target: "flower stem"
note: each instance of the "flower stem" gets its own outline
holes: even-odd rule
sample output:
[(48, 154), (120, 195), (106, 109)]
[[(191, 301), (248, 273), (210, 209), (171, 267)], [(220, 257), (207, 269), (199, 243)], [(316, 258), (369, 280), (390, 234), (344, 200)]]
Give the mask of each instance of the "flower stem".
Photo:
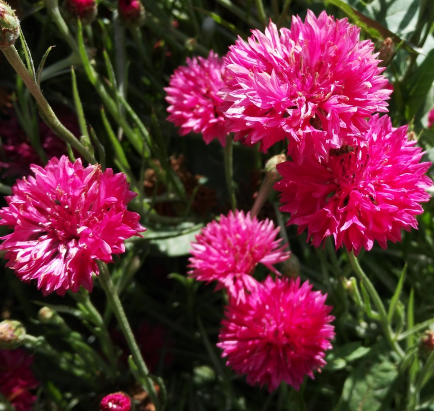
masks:
[(226, 144), (224, 150), (224, 164), (226, 181), (228, 193), (231, 201), (232, 211), (235, 212), (237, 207), (236, 199), (235, 194), (233, 176), (233, 139), (232, 134), (228, 134), (226, 138)]
[(393, 350), (402, 358), (404, 357), (404, 353), (398, 342), (392, 337), (392, 331), (389, 323), (387, 317), (387, 313), (383, 304), (375, 288), (361, 267), (356, 256), (355, 256), (353, 251), (348, 252), (349, 258), (353, 269), (365, 287), (371, 297), (380, 317), (380, 320), (386, 339)]
[(133, 334), (120, 300), (117, 294), (107, 266), (104, 262), (98, 261), (98, 265), (100, 270), (99, 279), (100, 283), (104, 290), (111, 306), (117, 318), (120, 327), (126, 339), (132, 355), (134, 362), (137, 367), (146, 389), (157, 411), (161, 410), (161, 406), (147, 367), (143, 359), (139, 348)]
[(43, 95), (38, 84), (36, 83), (27, 70), (18, 53), (14, 46), (9, 47), (2, 50), (2, 51), (9, 62), (23, 81), (35, 99), (39, 107), (41, 115), (44, 121), (55, 134), (78, 151), (83, 158), (92, 164), (96, 164), (96, 160), (86, 149), (72, 133), (64, 127), (57, 117), (49, 104)]
[(264, 26), (264, 28), (267, 24), (267, 18), (265, 13), (264, 6), (262, 0), (255, 0), (256, 9), (258, 13), (258, 16), (260, 20), (261, 24), (265, 25)]

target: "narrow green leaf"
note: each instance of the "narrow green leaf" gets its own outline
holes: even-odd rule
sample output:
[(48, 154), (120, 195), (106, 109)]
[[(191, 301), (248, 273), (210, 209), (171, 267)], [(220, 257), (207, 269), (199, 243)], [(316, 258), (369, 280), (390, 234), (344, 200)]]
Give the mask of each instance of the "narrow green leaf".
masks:
[[(110, 82), (111, 83), (114, 90), (118, 90), (116, 78), (112, 63), (111, 64), (110, 58), (106, 50), (104, 50), (103, 53), (105, 63), (108, 77)], [(117, 105), (120, 109), (120, 104), (118, 95), (116, 92), (114, 96)]]
[(390, 324), (392, 320), (395, 312), (396, 308), (402, 289), (407, 269), (407, 264), (405, 264), (401, 274), (400, 279), (390, 303), (388, 314), (388, 321)]
[(89, 134), (87, 129), (86, 120), (84, 114), (83, 108), (79, 94), (77, 84), (75, 72), (73, 67), (71, 66), (72, 89), (73, 97), (79, 125), (81, 134), (89, 139)]
[(219, 359), (216, 354), (214, 347), (209, 340), (206, 332), (199, 317), (198, 316), (197, 321), (200, 332), (202, 338), (206, 349), (214, 366), (214, 367), (218, 374), (219, 375), (223, 378), (224, 378), (224, 374)]
[(56, 46), (50, 46), (45, 53), (38, 67), (36, 75), (36, 81), (39, 86), (40, 86), (41, 78), (42, 71), (43, 71), (46, 60), (52, 48)]
[(99, 155), (99, 162), (101, 166), (101, 168), (104, 172), (106, 166), (105, 163), (106, 158), (105, 155), (105, 149), (104, 147), (99, 140), (93, 128), (90, 125), (90, 130), (92, 138), (94, 141), (98, 149)]
[[(396, 339), (399, 341), (406, 339), (407, 339), (407, 346), (410, 347), (415, 344), (413, 339), (410, 340), (411, 336), (416, 333), (423, 330), (433, 324), (434, 324), (434, 318), (431, 319), (423, 322), (409, 328), (404, 333), (400, 334), (398, 338)], [(407, 318), (407, 324), (409, 324), (409, 320)]]
[(364, 306), (366, 314), (372, 319), (374, 319), (380, 321), (380, 317), (378, 313), (372, 311), (370, 299), (369, 295), (363, 283), (364, 282), (360, 282), (360, 286), (362, 293), (364, 302)]
[(237, 35), (245, 39), (246, 38), (246, 34), (242, 31), (238, 29), (235, 25), (222, 18), (222, 17), (215, 13), (214, 13), (200, 8), (196, 9), (198, 10), (202, 13), (210, 17), (217, 23), (229, 30), (236, 35)]
[(36, 81), (35, 70), (30, 50), (28, 46), (23, 33), (21, 29), (20, 30), (20, 40), (21, 40), (24, 53), (26, 62), (27, 68), (32, 78)]
[(409, 332), (414, 328), (414, 290), (412, 287), (410, 294), (407, 310), (407, 330), (408, 330), (404, 338), (406, 338), (406, 347), (407, 349), (411, 347), (415, 344), (414, 336), (414, 332)]

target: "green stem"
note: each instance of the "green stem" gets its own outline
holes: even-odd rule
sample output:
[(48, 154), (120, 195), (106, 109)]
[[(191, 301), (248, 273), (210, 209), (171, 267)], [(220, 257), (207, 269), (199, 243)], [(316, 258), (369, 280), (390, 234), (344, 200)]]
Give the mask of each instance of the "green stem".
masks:
[(380, 317), (380, 320), (386, 339), (393, 350), (402, 358), (404, 357), (404, 352), (397, 341), (392, 337), (392, 331), (389, 323), (387, 317), (387, 313), (383, 304), (375, 288), (361, 267), (356, 257), (352, 251), (348, 252), (349, 258), (354, 271), (362, 282), (371, 297)]
[(267, 19), (264, 8), (262, 0), (255, 0), (256, 10), (257, 10), (259, 19), (261, 23), (264, 27), (267, 25)]
[(39, 107), (41, 114), (41, 116), (46, 123), (55, 134), (78, 151), (83, 158), (92, 164), (96, 164), (96, 160), (70, 131), (65, 128), (59, 120), (43, 95), (38, 85), (27, 70), (14, 46), (10, 46), (2, 51), (9, 62), (23, 81), (35, 99)]
[(120, 327), (125, 337), (133, 358), (134, 362), (137, 367), (146, 389), (157, 411), (161, 410), (161, 406), (151, 378), (147, 367), (143, 359), (139, 348), (133, 334), (120, 300), (114, 286), (107, 266), (104, 262), (98, 261), (99, 271), (100, 269), (99, 279), (100, 283), (104, 290), (117, 319)]
[(81, 288), (79, 293), (69, 293), (83, 308), (89, 317), (90, 321), (99, 329), (95, 331), (99, 338), (101, 345), (101, 347), (109, 362), (112, 369), (116, 371), (117, 365), (117, 359), (112, 341), (103, 319), (99, 312), (95, 307), (91, 301), (88, 292), (82, 288)]
[(232, 134), (228, 134), (226, 138), (226, 144), (224, 150), (224, 165), (226, 181), (229, 196), (231, 201), (232, 211), (235, 213), (237, 206), (234, 187), (233, 176), (233, 138)]

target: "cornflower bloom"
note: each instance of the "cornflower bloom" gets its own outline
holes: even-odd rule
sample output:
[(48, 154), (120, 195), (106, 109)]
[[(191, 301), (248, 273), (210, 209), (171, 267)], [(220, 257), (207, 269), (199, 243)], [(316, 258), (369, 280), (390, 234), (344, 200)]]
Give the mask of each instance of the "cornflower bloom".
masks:
[(106, 169), (103, 173), (99, 165), (90, 165), (84, 169), (80, 159), (72, 163), (64, 155), (60, 159), (52, 158), (44, 168), (34, 165), (30, 167), (35, 175), (18, 181), (12, 189), (13, 195), (6, 198), (9, 206), (0, 210), (0, 225), (13, 226), (13, 233), (6, 235), (0, 249), (7, 251), (5, 258), (9, 259), (7, 266), (13, 269), (18, 277), (23, 281), (37, 280), (39, 289), (46, 295), (54, 291), (63, 296), (68, 289), (75, 293), (82, 286), (91, 292), (93, 287), (92, 274), (99, 274), (96, 258), (107, 263), (112, 261), (112, 255), (125, 252), (124, 240), (136, 235), (145, 230), (139, 223), (140, 215), (126, 210), (126, 204), (137, 195), (129, 190), (125, 174), (121, 173), (113, 174), (113, 169)]
[(218, 110), (223, 100), (216, 94), (224, 85), (225, 69), (223, 60), (219, 58), (216, 53), (210, 51), (208, 58), (196, 57), (187, 60), (187, 66), (179, 66), (170, 78), (169, 87), (164, 89), (167, 93), (166, 100), (170, 105), (167, 110), (170, 114), (167, 119), (180, 127), (180, 135), (185, 135), (191, 132), (201, 133), (206, 144), (210, 143), (216, 137), (224, 147), (226, 142), (225, 118)]
[(39, 385), (30, 367), (33, 362), (33, 358), (28, 355), (23, 349), (7, 350), (0, 350), (0, 392), (12, 405), (16, 411), (31, 411), (37, 398), (29, 391), (36, 389)]
[(401, 240), (401, 229), (417, 228), (416, 216), (424, 211), (419, 203), (428, 201), (430, 196), (426, 191), (432, 184), (431, 179), (424, 175), (432, 163), (419, 163), (423, 154), (421, 148), (415, 147), (416, 141), (407, 139), (407, 126), (393, 129), (389, 117), (376, 115), (369, 120), (369, 130), (366, 134), (367, 145), (360, 147), (347, 146), (331, 154), (327, 162), (319, 163), (311, 159), (306, 159), (301, 166), (289, 161), (278, 165), (277, 169), (283, 178), (273, 187), (281, 193), (281, 210), (291, 214), (288, 224), (298, 224), (298, 234), (308, 228), (308, 237), (317, 248), (327, 236), (333, 235), (337, 249), (343, 244), (357, 255), (362, 247), (369, 251), (376, 239), (382, 248), (386, 248), (388, 240), (395, 242)]
[(386, 69), (378, 66), (380, 62), (373, 53), (374, 45), (370, 40), (359, 41), (360, 29), (348, 23), (347, 19), (337, 20), (323, 12), (317, 18), (309, 9), (305, 22), (293, 15), (291, 29), (283, 28), (279, 32), (272, 22), (265, 30), (265, 34), (256, 29), (246, 43), (240, 37), (226, 56), (227, 86), (219, 93), (225, 100), (220, 109), (227, 118), (226, 130), (235, 132), (235, 140), (240, 140), (248, 146), (260, 142), (263, 151), (285, 138), (289, 140), (288, 153), (300, 163), (307, 156), (314, 156), (319, 159), (328, 159), (329, 149), (337, 149), (346, 144), (364, 143), (364, 133), (368, 128), (366, 118), (377, 112), (386, 112), (387, 102), (391, 91), (384, 88), (388, 80), (379, 74)]
[(223, 349), (222, 357), (227, 357), (227, 363), (237, 374), (247, 374), (247, 383), (252, 384), (267, 385), (270, 392), (274, 391), (283, 380), (298, 390), (306, 374), (314, 379), (313, 372), (325, 365), (325, 351), (332, 348), (330, 341), (334, 335), (334, 327), (329, 323), (335, 318), (329, 314), (332, 307), (324, 305), (327, 295), (312, 291), (312, 287), (307, 281), (300, 286), (300, 278), (293, 280), (277, 277), (275, 281), (269, 276), (264, 283), (259, 284), (255, 291), (246, 296), (246, 300), (238, 304), (232, 298), (226, 310), (226, 318), (222, 322), (222, 329), (220, 333), (218, 346)]
[(235, 214), (229, 212), (228, 216), (221, 215), (219, 222), (213, 221), (206, 226), (196, 238), (196, 242), (192, 242), (191, 258), (189, 267), (193, 269), (188, 273), (198, 280), (207, 282), (218, 281), (216, 290), (226, 288), (229, 294), (237, 301), (244, 301), (246, 297), (246, 291), (251, 292), (257, 287), (258, 283), (252, 276), (254, 270), (257, 264), (261, 263), (273, 272), (279, 274), (273, 265), (288, 259), (290, 253), (284, 250), (285, 246), (280, 246), (281, 239), (275, 240), (279, 229), (274, 227), (273, 222), (267, 219), (261, 222), (255, 217), (251, 217), (249, 212), (246, 216), (243, 211), (236, 211)]
[(131, 411), (131, 399), (125, 393), (119, 392), (118, 393), (110, 394), (103, 398), (100, 404), (100, 411)]

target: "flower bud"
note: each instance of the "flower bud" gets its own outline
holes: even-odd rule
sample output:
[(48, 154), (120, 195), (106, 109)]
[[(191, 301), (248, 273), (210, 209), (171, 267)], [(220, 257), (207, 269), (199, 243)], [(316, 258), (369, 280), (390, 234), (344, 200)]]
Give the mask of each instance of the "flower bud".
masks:
[(144, 24), (145, 16), (145, 10), (140, 0), (119, 0), (118, 5), (118, 11), (121, 21), (127, 26), (138, 27)]
[(266, 162), (265, 167), (267, 173), (277, 173), (277, 172), (276, 168), (277, 164), (284, 162), (287, 160), (286, 156), (283, 154), (278, 154), (280, 155), (276, 155), (271, 158)]
[(78, 17), (83, 24), (89, 24), (94, 21), (97, 15), (97, 5), (95, 0), (65, 0), (64, 5), (69, 14), (73, 17)]
[(126, 394), (122, 392), (110, 394), (103, 398), (100, 404), (100, 411), (131, 411), (131, 401), (130, 397)]
[(378, 65), (385, 67), (393, 56), (395, 49), (393, 40), (389, 37), (387, 37), (383, 42), (379, 50), (379, 54), (378, 59), (383, 61)]
[(422, 358), (422, 359), (426, 360), (430, 354), (434, 351), (434, 331), (430, 330), (428, 330), (420, 337), (419, 342), (419, 353)]
[(25, 337), (26, 331), (23, 325), (19, 321), (11, 320), (5, 320), (0, 323), (0, 349), (13, 349), (17, 348), (21, 346), (22, 342)]
[(291, 254), (290, 258), (282, 262), (280, 272), (284, 275), (290, 278), (295, 278), (299, 276), (300, 272), (300, 262), (296, 255), (292, 254)]
[(0, 0), (0, 27), (1, 31), (0, 38), (0, 50), (12, 46), (15, 42), (19, 35), (20, 26), (19, 19), (16, 17), (15, 12), (8, 4)]

